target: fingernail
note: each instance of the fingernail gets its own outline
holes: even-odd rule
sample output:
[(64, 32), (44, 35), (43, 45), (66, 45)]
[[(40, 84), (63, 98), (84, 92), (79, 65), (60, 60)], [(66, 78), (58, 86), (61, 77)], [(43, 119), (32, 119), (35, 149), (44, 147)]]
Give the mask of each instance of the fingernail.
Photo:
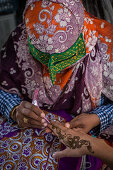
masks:
[(45, 116), (45, 115), (42, 111), (41, 116), (43, 119)]
[(53, 152), (52, 156), (54, 159), (55, 154)]
[(55, 153), (53, 153), (52, 157), (55, 158)]
[(42, 123), (46, 123), (45, 119), (42, 119)]
[(47, 127), (47, 123), (44, 123), (43, 126), (46, 127)]
[(69, 123), (65, 123), (65, 127), (70, 128), (70, 124)]

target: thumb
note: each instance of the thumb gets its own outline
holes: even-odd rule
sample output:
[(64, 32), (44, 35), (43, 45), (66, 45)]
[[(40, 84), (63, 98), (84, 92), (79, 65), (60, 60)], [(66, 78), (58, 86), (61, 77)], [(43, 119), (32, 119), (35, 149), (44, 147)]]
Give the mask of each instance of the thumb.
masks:
[(65, 149), (65, 150), (57, 152), (56, 151), (53, 155), (53, 158), (57, 159), (60, 158), (67, 157), (68, 155), (68, 149)]
[(77, 120), (73, 121), (70, 121), (70, 127), (71, 129), (76, 128), (80, 128), (81, 126), (81, 121)]

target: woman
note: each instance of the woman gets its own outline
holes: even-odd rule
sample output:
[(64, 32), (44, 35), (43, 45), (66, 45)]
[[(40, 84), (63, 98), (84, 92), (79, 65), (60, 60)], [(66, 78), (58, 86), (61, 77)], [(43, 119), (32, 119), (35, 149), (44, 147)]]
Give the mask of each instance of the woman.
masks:
[[(85, 113), (89, 124), (88, 128), (85, 129), (86, 133), (96, 126), (98, 130), (92, 129), (96, 133), (99, 129), (98, 125), (101, 124), (100, 131), (106, 128), (111, 121), (110, 116), (113, 110), (113, 104), (112, 106), (113, 96), (112, 63), (113, 26), (106, 22), (93, 17), (88, 14), (83, 7), (80, 1), (54, 0), (48, 1), (42, 0), (28, 0), (26, 6), (24, 13), (24, 23), (17, 27), (17, 29), (13, 32), (8, 41), (3, 48), (1, 52), (0, 71), (0, 101), (1, 105), (0, 110), (1, 114), (5, 116), (10, 122), (13, 121), (17, 122), (18, 126), (16, 125), (11, 126), (7, 121), (5, 122), (1, 117), (1, 163), (1, 168), (3, 169), (9, 167), (7, 166), (17, 169), (21, 168), (32, 169), (47, 169), (51, 168), (56, 169), (80, 169), (81, 158), (79, 159), (75, 158), (57, 160), (52, 157), (53, 152), (62, 148), (61, 144), (56, 137), (46, 133), (48, 124), (46, 120), (55, 119), (61, 121), (71, 121), (71, 128), (80, 127), (81, 129), (81, 125), (76, 125), (77, 115)], [(87, 157), (87, 161), (90, 162), (91, 169), (99, 169), (102, 163), (97, 158)], [(39, 107), (33, 105), (32, 102), (35, 103), (33, 99), (33, 94), (36, 94), (36, 102)]]

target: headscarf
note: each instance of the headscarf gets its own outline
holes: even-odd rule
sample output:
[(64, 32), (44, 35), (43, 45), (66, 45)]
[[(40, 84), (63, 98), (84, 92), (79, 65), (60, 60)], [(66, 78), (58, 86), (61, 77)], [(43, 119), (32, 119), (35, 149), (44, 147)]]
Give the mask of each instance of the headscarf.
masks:
[[(113, 101), (113, 30), (113, 26), (106, 21), (98, 19), (86, 12), (86, 11), (82, 5), (80, 0), (52, 0), (48, 1), (40, 0), (28, 0), (24, 14), (25, 18), (25, 25), (18, 26), (16, 31), (12, 33), (10, 39), (2, 51), (1, 55), (0, 72), (1, 76), (0, 82), (1, 88), (10, 92), (16, 91), (16, 93), (20, 92), (24, 99), (31, 100), (35, 89), (38, 88), (39, 94), (37, 99), (39, 107), (57, 110), (65, 109), (74, 114), (83, 112), (87, 112), (94, 108), (99, 106), (101, 95), (102, 93)], [(59, 30), (66, 34), (67, 32), (67, 39), (61, 34), (54, 40), (55, 35)], [(45, 46), (47, 42), (49, 46)], [(75, 50), (71, 50), (74, 46)], [(55, 50), (56, 46), (58, 50)], [(68, 58), (70, 54), (71, 58)], [(27, 31), (27, 37), (26, 34), (26, 29)]]
[[(56, 74), (70, 67), (83, 57), (84, 57), (86, 53), (85, 44), (83, 37), (82, 31), (84, 23), (84, 12), (82, 4), (78, 1), (67, 1), (67, 2), (59, 0), (57, 1), (53, 0), (55, 1), (44, 0), (40, 1), (36, 1), (32, 1), (35, 3), (31, 3), (33, 2), (29, 0), (25, 11), (25, 18), (26, 28), (28, 36), (29, 46), (30, 53), (39, 61), (45, 66), (49, 68), (49, 71), (52, 82), (54, 84), (56, 76)], [(65, 79), (67, 77), (65, 76), (61, 78)], [(56, 82), (57, 83), (58, 79)]]
[[(101, 61), (104, 65), (105, 60), (104, 57), (108, 57), (109, 66), (113, 60), (113, 55), (112, 57), (113, 49), (113, 26), (106, 22), (98, 19), (94, 17), (87, 13), (82, 4), (80, 0), (72, 1), (74, 0), (41, 0), (43, 1), (37, 0), (28, 0), (25, 11), (25, 19), (27, 32), (28, 36), (29, 46), (30, 53), (45, 66), (49, 68), (48, 75), (49, 78), (49, 73), (53, 84), (58, 84), (60, 78), (62, 80), (66, 79), (65, 83), (60, 83), (61, 89), (62, 89), (68, 81), (72, 74), (72, 66), (78, 61), (79, 61), (88, 54), (90, 54), (97, 43), (98, 43), (100, 48), (99, 55), (102, 57), (100, 61), (98, 60), (93, 66), (89, 60), (87, 66), (85, 79), (87, 88), (90, 94), (93, 105), (96, 106), (100, 99), (101, 94), (103, 93), (109, 98), (113, 101), (113, 96), (111, 92), (113, 88), (112, 82), (110, 86), (110, 83), (112, 79), (112, 74), (108, 70), (104, 70), (107, 66), (100, 65)], [(92, 73), (96, 67), (99, 72), (99, 75), (93, 75), (92, 77)], [(106, 82), (106, 79), (109, 79), (110, 77), (109, 83)]]

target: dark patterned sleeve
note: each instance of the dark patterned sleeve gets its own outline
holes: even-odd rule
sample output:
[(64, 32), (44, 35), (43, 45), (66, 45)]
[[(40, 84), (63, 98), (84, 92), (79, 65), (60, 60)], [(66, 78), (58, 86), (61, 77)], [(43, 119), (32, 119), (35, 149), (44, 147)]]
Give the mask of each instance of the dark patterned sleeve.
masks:
[(1, 89), (10, 93), (14, 93), (20, 95), (20, 97), (22, 92), (21, 89), (21, 84), (23, 80), (24, 82), (24, 74), (20, 68), (19, 67), (17, 63), (17, 56), (19, 44), (18, 43), (19, 39), (22, 34), (22, 24), (15, 29), (9, 37), (7, 41), (4, 45), (0, 53), (0, 89)]
[(17, 56), (18, 40), (22, 33), (22, 25), (20, 25), (12, 32), (7, 41), (4, 45), (0, 53), (0, 113), (6, 117), (9, 121), (12, 121), (10, 117), (10, 113), (14, 106), (19, 105), (22, 99), (21, 98), (23, 97), (21, 91), (21, 82), (24, 81), (23, 76), (22, 70), (19, 68), (16, 62), (17, 60)]
[(99, 107), (95, 109), (90, 112), (91, 113), (98, 115), (98, 116), (100, 120), (100, 129), (94, 128), (95, 129), (91, 131), (92, 135), (94, 132), (94, 134), (98, 132), (95, 132), (99, 130), (100, 134), (104, 129), (108, 128), (112, 123), (113, 125), (113, 102), (109, 100), (109, 99), (104, 96), (101, 98), (101, 102)]
[(0, 90), (0, 112), (3, 116), (7, 118), (9, 122), (13, 122), (13, 121), (10, 117), (10, 112), (12, 111), (13, 107), (14, 107), (20, 104), (22, 100), (21, 100), (19, 96), (15, 94), (11, 94), (6, 92), (2, 90)]

